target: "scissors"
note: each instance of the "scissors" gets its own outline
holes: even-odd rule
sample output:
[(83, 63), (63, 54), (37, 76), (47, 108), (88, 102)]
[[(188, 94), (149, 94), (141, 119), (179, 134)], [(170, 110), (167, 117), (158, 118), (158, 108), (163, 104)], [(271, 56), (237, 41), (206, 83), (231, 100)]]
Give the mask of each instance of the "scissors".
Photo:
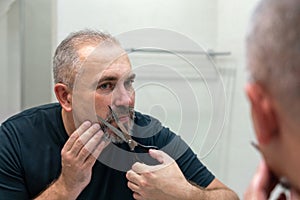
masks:
[(151, 149), (156, 149), (157, 151), (158, 147), (156, 146), (144, 145), (139, 143), (133, 139), (132, 138), (128, 131), (124, 126), (119, 120), (118, 116), (116, 114), (108, 104), (108, 106), (110, 111), (116, 124), (117, 124), (118, 128), (115, 127), (99, 116), (97, 115), (98, 120), (100, 121), (107, 127), (112, 131), (125, 142), (127, 143), (130, 149), (130, 150), (134, 152), (137, 147), (141, 149), (143, 152), (147, 152)]

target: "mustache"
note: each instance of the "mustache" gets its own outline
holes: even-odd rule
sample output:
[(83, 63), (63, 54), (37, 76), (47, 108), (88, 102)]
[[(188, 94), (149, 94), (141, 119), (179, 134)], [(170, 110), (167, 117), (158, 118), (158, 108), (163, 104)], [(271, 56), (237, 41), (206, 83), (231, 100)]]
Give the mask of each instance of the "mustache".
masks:
[[(114, 108), (113, 107), (113, 111), (117, 117), (124, 116), (128, 116), (133, 120), (135, 116), (135, 112), (134, 107), (128, 106), (130, 107), (123, 106), (119, 106)], [(109, 112), (109, 113), (105, 120), (109, 123), (112, 123), (114, 120), (112, 112)]]

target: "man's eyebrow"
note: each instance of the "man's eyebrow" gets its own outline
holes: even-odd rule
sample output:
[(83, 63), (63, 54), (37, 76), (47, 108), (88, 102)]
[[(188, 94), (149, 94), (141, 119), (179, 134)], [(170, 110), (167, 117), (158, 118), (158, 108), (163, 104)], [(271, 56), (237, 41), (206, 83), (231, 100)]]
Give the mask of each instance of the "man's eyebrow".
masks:
[(114, 81), (118, 80), (118, 78), (114, 76), (104, 76), (100, 78), (98, 82), (99, 83), (105, 81)]
[[(103, 76), (99, 79), (98, 83), (106, 81), (116, 81), (119, 79), (115, 76)], [(133, 79), (137, 76), (136, 75), (135, 73), (130, 73), (132, 74), (129, 74), (128, 78), (125, 79)]]

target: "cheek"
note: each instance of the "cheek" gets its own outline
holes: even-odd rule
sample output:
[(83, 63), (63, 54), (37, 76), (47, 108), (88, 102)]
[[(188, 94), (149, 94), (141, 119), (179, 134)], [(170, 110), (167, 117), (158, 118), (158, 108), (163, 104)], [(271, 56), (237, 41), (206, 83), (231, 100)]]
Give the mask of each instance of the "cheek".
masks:
[(98, 115), (100, 115), (102, 117), (106, 117), (106, 116), (108, 112), (108, 105), (111, 105), (111, 95), (102, 95), (96, 94), (95, 97), (95, 109)]
[(134, 107), (135, 103), (135, 93), (134, 91), (131, 97), (131, 99), (130, 106), (133, 107)]

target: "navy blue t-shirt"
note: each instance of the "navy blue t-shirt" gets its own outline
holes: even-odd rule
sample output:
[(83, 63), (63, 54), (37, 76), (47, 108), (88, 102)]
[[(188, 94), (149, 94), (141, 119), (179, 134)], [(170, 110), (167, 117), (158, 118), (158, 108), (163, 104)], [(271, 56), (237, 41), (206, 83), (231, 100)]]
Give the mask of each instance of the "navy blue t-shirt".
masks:
[[(54, 181), (59, 177), (61, 170), (61, 151), (68, 138), (67, 134), (64, 127), (61, 114), (61, 105), (54, 103), (29, 109), (18, 114), (10, 118), (3, 123), (0, 128), (0, 199), (17, 200), (34, 198), (43, 191)], [(93, 167), (92, 177), (91, 181), (77, 199), (91, 200), (98, 199), (122, 200), (133, 199), (133, 193), (127, 186), (126, 172), (134, 162), (147, 156), (146, 154), (138, 154), (139, 159), (130, 152), (127, 144), (121, 144), (119, 145), (111, 144), (103, 151)], [(214, 178), (211, 172), (199, 161), (197, 157), (179, 136), (171, 132), (168, 128), (162, 127), (157, 120), (149, 116), (136, 112), (135, 125), (133, 133), (134, 139), (143, 144), (148, 145), (155, 145), (173, 157), (187, 179), (203, 187), (209, 185)]]

